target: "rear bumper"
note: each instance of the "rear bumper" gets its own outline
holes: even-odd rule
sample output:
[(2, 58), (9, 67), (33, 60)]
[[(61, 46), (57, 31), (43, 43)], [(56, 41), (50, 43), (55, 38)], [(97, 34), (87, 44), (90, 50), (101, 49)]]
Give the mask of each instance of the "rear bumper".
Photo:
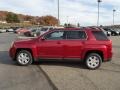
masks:
[(112, 60), (113, 53), (110, 51), (108, 51), (105, 55), (103, 61), (103, 62), (107, 62)]
[(112, 60), (112, 58), (108, 58), (110, 59), (105, 59), (104, 62), (108, 62)]

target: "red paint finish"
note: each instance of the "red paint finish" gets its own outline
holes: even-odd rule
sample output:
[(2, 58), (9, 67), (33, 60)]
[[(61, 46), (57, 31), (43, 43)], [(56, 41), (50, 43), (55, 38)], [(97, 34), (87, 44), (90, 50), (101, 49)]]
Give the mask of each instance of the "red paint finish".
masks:
[(37, 45), (37, 49), (38, 51), (39, 57), (44, 58), (63, 58), (63, 53), (64, 55), (63, 51), (64, 53), (63, 49), (63, 45), (61, 41), (59, 40), (46, 40), (42, 41), (40, 40)]
[(65, 41), (66, 40), (63, 41), (64, 45), (63, 44), (64, 52), (64, 58), (81, 58), (81, 56), (84, 46), (84, 41), (80, 40), (67, 40)]
[(86, 58), (86, 54), (89, 52), (94, 52), (101, 53), (103, 57), (103, 60), (106, 61), (112, 58), (112, 44), (111, 40), (96, 40), (95, 36), (92, 33), (92, 31), (101, 31), (99, 30), (92, 29), (88, 28), (85, 28), (84, 30), (87, 36), (85, 39), (76, 39), (72, 40), (68, 39), (49, 40), (43, 39), (45, 36), (52, 32), (59, 31), (83, 31), (78, 28), (66, 28), (62, 29), (50, 31), (39, 37), (38, 38), (26, 40), (16, 41), (14, 43), (11, 47), (9, 52), (11, 57), (14, 59), (15, 59), (16, 53), (19, 51), (17, 50), (24, 49), (31, 50), (32, 54), (34, 59), (37, 60), (41, 58), (50, 58), (67, 59), (71, 59), (76, 60), (74, 59), (80, 60), (84, 60)]

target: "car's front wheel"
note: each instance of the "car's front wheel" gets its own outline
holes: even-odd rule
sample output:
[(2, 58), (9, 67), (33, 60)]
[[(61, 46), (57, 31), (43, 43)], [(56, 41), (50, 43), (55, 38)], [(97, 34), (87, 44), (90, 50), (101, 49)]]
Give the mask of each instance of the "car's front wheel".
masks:
[(22, 51), (19, 51), (16, 57), (17, 61), (18, 64), (22, 66), (26, 66), (32, 64), (33, 58), (32, 60), (32, 56), (30, 52), (25, 50), (20, 50)]
[(99, 54), (95, 53), (92, 53), (88, 55), (85, 61), (85, 63), (88, 68), (93, 70), (99, 68), (101, 66), (102, 60), (101, 56)]

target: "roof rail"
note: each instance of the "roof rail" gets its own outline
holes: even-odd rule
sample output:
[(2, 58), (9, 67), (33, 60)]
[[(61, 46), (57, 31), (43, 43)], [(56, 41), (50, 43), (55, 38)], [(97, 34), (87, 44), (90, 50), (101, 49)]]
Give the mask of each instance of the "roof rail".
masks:
[(96, 26), (91, 26), (93, 27), (87, 27), (91, 29), (101, 30), (101, 28)]

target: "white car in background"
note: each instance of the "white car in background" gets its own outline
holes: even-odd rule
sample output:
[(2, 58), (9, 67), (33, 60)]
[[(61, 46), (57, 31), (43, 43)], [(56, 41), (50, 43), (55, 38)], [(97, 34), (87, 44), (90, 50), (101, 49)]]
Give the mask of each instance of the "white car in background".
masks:
[(14, 30), (12, 29), (8, 29), (5, 31), (10, 32), (14, 32)]
[(49, 31), (50, 30), (54, 29), (54, 27), (52, 26), (46, 26), (42, 27), (40, 31), (40, 35), (41, 35)]
[(111, 32), (109, 28), (103, 28), (104, 32), (107, 36), (111, 36), (112, 33)]
[(0, 33), (5, 33), (6, 31), (6, 29), (0, 29)]
[(116, 29), (115, 29), (117, 34), (120, 35), (120, 29), (118, 28)]

